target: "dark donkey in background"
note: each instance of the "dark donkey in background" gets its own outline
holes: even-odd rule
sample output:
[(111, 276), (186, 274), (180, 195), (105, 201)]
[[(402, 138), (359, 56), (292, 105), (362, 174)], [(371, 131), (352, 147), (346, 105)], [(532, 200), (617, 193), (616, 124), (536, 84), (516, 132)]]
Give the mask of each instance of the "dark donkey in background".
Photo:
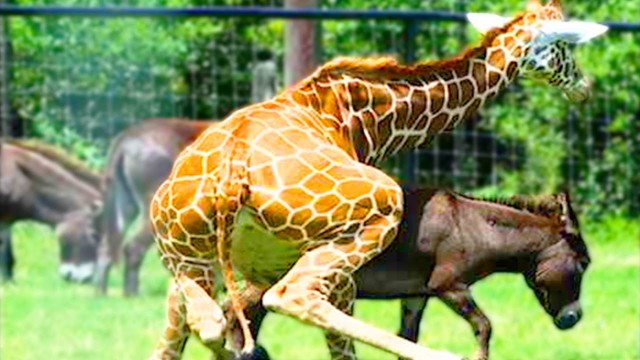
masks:
[(101, 179), (99, 175), (91, 170), (78, 160), (66, 154), (61, 150), (46, 144), (33, 141), (22, 141), (1, 139), (0, 147), (0, 261), (4, 280), (12, 280), (14, 260), (9, 227), (13, 222), (21, 220), (33, 220), (45, 223), (54, 227), (60, 243), (60, 273), (65, 279), (80, 282), (86, 282), (92, 278), (97, 255), (98, 237), (94, 221), (101, 199), (99, 188)]
[(100, 242), (98, 269), (95, 281), (100, 293), (105, 294), (107, 290), (108, 275), (112, 264), (118, 261), (122, 252), (124, 259), (124, 295), (136, 295), (139, 291), (139, 272), (145, 254), (154, 242), (148, 217), (150, 200), (159, 186), (169, 174), (175, 160), (180, 152), (212, 123), (203, 121), (191, 121), (184, 119), (151, 119), (130, 127), (118, 135), (111, 143), (102, 188), (105, 195), (103, 211), (99, 218), (103, 235)]
[[(472, 198), (451, 192), (426, 189), (405, 191), (405, 211), (397, 239), (380, 255), (355, 273), (358, 297), (375, 299), (402, 298), (402, 336), (415, 342), (418, 338), (420, 322), (429, 297), (436, 297), (469, 322), (480, 346), (474, 359), (489, 359), (490, 321), (475, 302), (469, 289), (473, 283), (497, 272), (521, 273), (544, 309), (552, 317), (556, 327), (563, 330), (573, 327), (581, 318), (582, 312), (579, 300), (582, 278), (590, 260), (586, 245), (581, 235), (577, 218), (566, 193), (544, 196), (518, 196), (502, 200)], [(261, 292), (252, 284), (244, 294), (255, 337), (266, 312), (260, 304)], [(242, 344), (242, 334), (234, 327), (238, 349)], [(264, 353), (255, 357), (265, 358)]]

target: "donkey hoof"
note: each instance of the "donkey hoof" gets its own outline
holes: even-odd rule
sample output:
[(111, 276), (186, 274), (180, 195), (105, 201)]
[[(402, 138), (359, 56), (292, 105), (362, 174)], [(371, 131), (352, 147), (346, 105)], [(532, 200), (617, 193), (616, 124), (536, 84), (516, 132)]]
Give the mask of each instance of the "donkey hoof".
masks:
[(258, 345), (256, 345), (253, 350), (252, 352), (246, 353), (242, 353), (234, 359), (237, 360), (270, 360), (270, 358), (268, 352), (262, 346)]

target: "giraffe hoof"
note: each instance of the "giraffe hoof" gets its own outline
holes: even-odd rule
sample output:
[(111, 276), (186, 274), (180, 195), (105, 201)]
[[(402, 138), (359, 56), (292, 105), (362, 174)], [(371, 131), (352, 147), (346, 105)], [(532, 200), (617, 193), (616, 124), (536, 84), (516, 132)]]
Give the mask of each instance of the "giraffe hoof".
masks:
[(262, 346), (258, 345), (256, 345), (253, 350), (252, 352), (246, 353), (242, 353), (233, 360), (270, 360), (270, 357), (267, 351)]

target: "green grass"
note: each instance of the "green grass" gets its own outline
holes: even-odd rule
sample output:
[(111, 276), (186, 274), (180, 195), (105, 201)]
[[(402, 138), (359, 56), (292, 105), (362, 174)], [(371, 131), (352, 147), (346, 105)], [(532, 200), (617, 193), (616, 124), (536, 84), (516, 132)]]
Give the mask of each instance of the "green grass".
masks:
[[(120, 268), (113, 272), (109, 298), (96, 297), (91, 287), (66, 284), (57, 275), (57, 245), (49, 228), (32, 224), (21, 224), (14, 229), (15, 247), (17, 257), (16, 284), (3, 286), (1, 295), (0, 344), (0, 358), (4, 360), (72, 359), (144, 359), (149, 355), (162, 328), (164, 316), (164, 295), (168, 277), (153, 252), (147, 257), (142, 276), (142, 296), (134, 299), (123, 298), (121, 294)], [(640, 261), (637, 232), (619, 228), (617, 233), (605, 232), (592, 225), (594, 234), (605, 239), (587, 237), (594, 262), (585, 279), (582, 298), (585, 317), (575, 329), (565, 332), (556, 330), (520, 277), (513, 275), (495, 276), (475, 286), (476, 300), (493, 322), (492, 358), (498, 360), (523, 359), (546, 360), (628, 360), (640, 358), (640, 289)], [(329, 358), (320, 330), (274, 314), (267, 317), (260, 339), (275, 360), (312, 360)], [(432, 300), (423, 322), (422, 344), (467, 355), (473, 354), (475, 341), (468, 325), (436, 300)], [(399, 305), (397, 301), (359, 301), (356, 310), (357, 317), (393, 332), (397, 331), (399, 320)], [(358, 343), (360, 359), (395, 359), (388, 354)], [(207, 351), (194, 340), (188, 344), (186, 359), (208, 359)]]

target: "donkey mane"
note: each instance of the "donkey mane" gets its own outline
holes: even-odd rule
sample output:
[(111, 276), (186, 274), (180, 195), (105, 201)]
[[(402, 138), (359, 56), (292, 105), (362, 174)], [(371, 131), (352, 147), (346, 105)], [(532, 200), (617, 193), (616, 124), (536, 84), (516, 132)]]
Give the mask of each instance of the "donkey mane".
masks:
[(493, 29), (484, 35), (483, 39), (480, 45), (467, 49), (458, 55), (448, 59), (426, 61), (411, 65), (402, 65), (395, 58), (388, 56), (373, 57), (369, 58), (349, 57), (339, 57), (329, 62), (318, 69), (315, 73), (305, 80), (302, 80), (301, 85), (306, 84), (323, 76), (338, 75), (346, 74), (357, 77), (376, 78), (408, 78), (420, 76), (431, 73), (434, 74), (452, 71), (466, 72), (468, 69), (467, 65), (459, 66), (467, 60), (478, 57), (484, 57), (487, 49), (494, 41), (499, 36), (505, 33), (509, 27), (523, 19), (526, 13), (522, 13), (500, 28)]
[(38, 140), (29, 140), (7, 139), (7, 143), (38, 154), (49, 160), (58, 164), (68, 171), (76, 175), (82, 180), (99, 189), (101, 182), (101, 177), (98, 172), (95, 171), (90, 168), (78, 158), (70, 154), (55, 146), (44, 143)]
[(534, 214), (548, 217), (564, 215), (562, 206), (555, 195), (519, 195), (508, 197), (493, 196), (483, 197), (473, 197), (465, 195), (462, 196), (471, 200), (493, 203), (508, 206), (518, 210), (525, 211)]
[(575, 236), (567, 237), (568, 243), (571, 248), (579, 254), (588, 258), (588, 250), (580, 231), (578, 219), (569, 199), (566, 200), (566, 208), (562, 203), (558, 196), (554, 194), (548, 195), (517, 195), (509, 197), (490, 196), (486, 197), (475, 197), (457, 194), (459, 196), (474, 201), (478, 201), (508, 206), (512, 208), (548, 218), (560, 218), (563, 223), (569, 220)]

